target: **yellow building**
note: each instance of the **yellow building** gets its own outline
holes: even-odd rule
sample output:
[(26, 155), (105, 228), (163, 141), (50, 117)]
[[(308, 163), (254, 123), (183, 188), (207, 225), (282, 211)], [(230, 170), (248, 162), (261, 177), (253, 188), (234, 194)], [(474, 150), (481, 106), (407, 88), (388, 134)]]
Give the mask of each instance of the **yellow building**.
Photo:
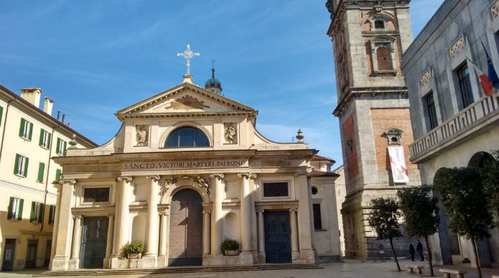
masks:
[(56, 197), (57, 192), (52, 184), (61, 174), (62, 168), (50, 158), (63, 155), (74, 133), (77, 137), (76, 144), (79, 148), (87, 148), (96, 147), (95, 143), (81, 135), (67, 125), (52, 116), (53, 101), (45, 96), (43, 103), (43, 108), (39, 109), (41, 98), (41, 90), (37, 88), (22, 89), (20, 96), (0, 85), (0, 193), (0, 249), (0, 267), (2, 271), (36, 267), (48, 266), (52, 247), (52, 232), (54, 224)]

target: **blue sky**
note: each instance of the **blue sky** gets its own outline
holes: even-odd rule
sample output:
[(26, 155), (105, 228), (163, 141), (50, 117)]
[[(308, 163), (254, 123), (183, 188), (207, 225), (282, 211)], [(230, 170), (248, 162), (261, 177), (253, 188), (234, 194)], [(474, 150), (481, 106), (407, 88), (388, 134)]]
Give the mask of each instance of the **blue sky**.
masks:
[[(17, 93), (24, 87), (41, 87), (44, 95), (55, 100), (54, 115), (60, 110), (73, 128), (100, 144), (112, 138), (119, 129), (120, 123), (113, 113), (121, 109), (180, 83), (185, 72), (185, 60), (176, 56), (189, 42), (194, 51), (201, 52), (201, 56), (193, 60), (191, 70), (195, 83), (202, 85), (210, 77), (211, 59), (216, 59), (216, 76), (222, 82), (224, 95), (259, 110), (257, 127), (264, 136), (275, 141), (290, 142), (299, 128), (303, 130), (306, 142), (313, 148), (321, 150), (320, 154), (336, 159), (338, 167), (342, 162), (338, 120), (331, 114), (336, 105), (336, 90), (332, 44), (326, 33), (330, 20), (323, 0), (285, 0), (263, 1), (232, 0), (140, 1), (0, 1), (0, 84)], [(415, 37), (444, 0), (413, 0), (410, 4)]]

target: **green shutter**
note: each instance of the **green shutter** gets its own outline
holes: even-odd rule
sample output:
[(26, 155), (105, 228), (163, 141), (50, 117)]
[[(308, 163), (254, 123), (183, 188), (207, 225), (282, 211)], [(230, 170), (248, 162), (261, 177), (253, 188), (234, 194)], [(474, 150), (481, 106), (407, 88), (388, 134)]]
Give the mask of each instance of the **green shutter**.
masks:
[(33, 201), (32, 203), (30, 217), (30, 222), (34, 222), (35, 218), (35, 209), (36, 203)]
[(27, 157), (25, 157), (24, 172), (24, 177), (27, 177), (28, 173), (29, 158)]
[(2, 124), (2, 120), (3, 112), (3, 108), (4, 107), (0, 106), (0, 127)]
[(32, 137), (33, 127), (33, 123), (29, 123), (29, 134), (28, 138), (31, 142)]
[(7, 219), (10, 219), (8, 220), (12, 219), (13, 206), (14, 198), (15, 197), (10, 197), (10, 199), (8, 209)]
[(46, 145), (47, 149), (50, 149), (51, 143), (51, 133), (48, 133), (47, 140), (47, 147)]
[(56, 154), (60, 154), (60, 143), (61, 139), (59, 138), (57, 138), (56, 153)]
[(20, 126), (19, 135), (20, 137), (24, 138), (24, 129), (26, 122), (24, 119), (25, 118), (21, 118), (21, 122)]
[(52, 221), (53, 217), (53, 209), (52, 207), (54, 206), (50, 205), (48, 207), (49, 211), (49, 215), (48, 222), (49, 225), (54, 223)]
[(22, 220), (23, 205), (24, 201), (23, 199), (19, 199), (19, 214), (17, 220)]
[(14, 169), (14, 173), (15, 175), (19, 174), (18, 171), (19, 161), (20, 155), (18, 154), (16, 154)]
[(39, 146), (43, 147), (43, 140), (45, 131), (42, 129), (40, 130), (39, 145)]
[(43, 182), (44, 178), (44, 176), (45, 164), (41, 162), (39, 164), (38, 178), (37, 180), (41, 182)]
[(67, 149), (67, 143), (68, 142), (64, 141), (63, 153), (65, 153)]
[(60, 179), (61, 173), (61, 169), (57, 169), (56, 172), (56, 181), (59, 181)]
[(44, 212), (45, 208), (44, 204), (40, 204), (41, 207), (40, 212), (39, 221), (37, 222), (42, 223), (43, 223), (44, 216)]

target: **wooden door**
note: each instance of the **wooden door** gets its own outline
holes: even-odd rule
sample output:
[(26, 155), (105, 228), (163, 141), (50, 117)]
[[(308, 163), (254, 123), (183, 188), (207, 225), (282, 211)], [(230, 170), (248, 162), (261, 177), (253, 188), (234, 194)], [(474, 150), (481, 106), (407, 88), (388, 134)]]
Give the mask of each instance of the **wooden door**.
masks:
[(27, 247), (26, 260), (25, 264), (25, 268), (34, 268), (36, 267), (36, 263), (38, 246), (38, 240), (28, 240)]
[(5, 247), (2, 266), (2, 271), (12, 271), (13, 269), (15, 258), (15, 253), (17, 240), (15, 239), (6, 239), (5, 242)]
[(202, 225), (203, 221), (201, 196), (194, 190), (189, 189), (185, 189), (178, 192), (173, 196), (170, 208), (171, 212), (169, 241), (170, 245), (169, 254), (169, 266), (202, 265)]
[(106, 250), (107, 237), (108, 223), (108, 217), (84, 217), (83, 222), (82, 231), (82, 235), (80, 253), (80, 268), (103, 268), (103, 261), (105, 256)]
[(289, 212), (283, 211), (265, 211), (264, 215), (265, 225), (265, 243), (266, 263), (291, 263), (291, 254), (290, 233)]

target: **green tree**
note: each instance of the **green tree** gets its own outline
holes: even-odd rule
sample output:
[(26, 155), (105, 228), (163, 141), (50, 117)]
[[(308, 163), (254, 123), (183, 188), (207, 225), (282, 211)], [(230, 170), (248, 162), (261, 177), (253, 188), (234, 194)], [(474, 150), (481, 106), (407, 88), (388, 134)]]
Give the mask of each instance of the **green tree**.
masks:
[(482, 178), (478, 170), (469, 168), (442, 168), (437, 174), (435, 178), (434, 184), (442, 196), (442, 202), (450, 218), (450, 228), (455, 232), (462, 235), (471, 240), (473, 248), (478, 277), (482, 278), (481, 268), (477, 248), (476, 241), (490, 236), (487, 229), (493, 228), (492, 215), (490, 209), (490, 200), (482, 182)]
[(405, 218), (406, 228), (408, 236), (424, 237), (428, 254), (428, 261), (429, 263), (431, 276), (434, 276), (434, 272), (432, 262), (432, 255), (428, 236), (436, 233), (440, 220), (438, 213), (439, 210), (437, 205), (438, 199), (432, 193), (434, 188), (424, 185), (423, 186), (399, 190), (397, 194), (399, 198), (400, 208)]
[(492, 210), (499, 214), (499, 150), (495, 150), (492, 154), (493, 155), (486, 158), (482, 168), (480, 169), (484, 186), (488, 196), (491, 201)]
[(398, 218), (400, 217), (400, 213), (398, 204), (396, 200), (391, 198), (384, 198), (376, 198), (371, 200), (372, 204), (372, 209), (369, 215), (368, 221), (370, 226), (375, 230), (377, 234), (377, 238), (381, 240), (385, 239), (389, 239), (391, 247), (396, 263), (398, 271), (401, 271), (393, 243), (393, 238), (400, 237), (402, 236), (399, 225)]

